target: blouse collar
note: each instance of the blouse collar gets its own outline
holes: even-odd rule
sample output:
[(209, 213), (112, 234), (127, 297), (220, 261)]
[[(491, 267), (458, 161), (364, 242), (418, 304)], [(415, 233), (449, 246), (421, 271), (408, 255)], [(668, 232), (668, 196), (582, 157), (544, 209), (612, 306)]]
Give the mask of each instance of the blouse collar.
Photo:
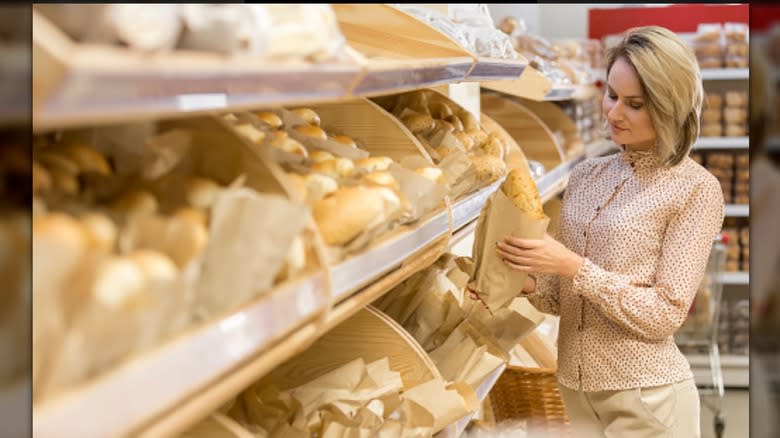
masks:
[(659, 160), (654, 149), (638, 151), (631, 151), (626, 149), (625, 145), (619, 145), (621, 152), (621, 157), (628, 165), (634, 169), (651, 169), (659, 167)]

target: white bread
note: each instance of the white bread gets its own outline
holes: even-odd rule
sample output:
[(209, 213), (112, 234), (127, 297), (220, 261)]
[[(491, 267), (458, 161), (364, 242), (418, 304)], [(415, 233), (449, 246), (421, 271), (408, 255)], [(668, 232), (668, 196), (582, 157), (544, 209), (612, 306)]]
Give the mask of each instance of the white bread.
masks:
[(335, 159), (335, 156), (329, 152), (321, 150), (314, 150), (309, 153), (309, 159), (315, 162), (320, 162)]
[(368, 173), (378, 171), (383, 171), (388, 169), (393, 162), (392, 158), (386, 157), (379, 156), (381, 157), (369, 157), (361, 159), (355, 160), (354, 163), (355, 169), (359, 171)]
[(344, 135), (335, 135), (330, 137), (330, 140), (334, 141), (343, 145), (354, 148), (358, 148), (358, 147), (356, 143), (351, 137)]
[(191, 177), (187, 180), (186, 187), (186, 197), (187, 203), (191, 206), (202, 209), (210, 209), (215, 202), (222, 189), (217, 183), (209, 179), (200, 177)]
[(300, 108), (289, 111), (296, 116), (302, 119), (306, 124), (314, 126), (320, 126), (320, 117), (316, 112), (309, 108)]
[(412, 114), (406, 116), (401, 119), (402, 123), (414, 134), (424, 134), (430, 132), (435, 126), (435, 122), (433, 118), (427, 115), (421, 114)]
[(243, 136), (251, 142), (257, 144), (262, 144), (265, 139), (266, 134), (249, 123), (240, 123), (235, 125), (234, 124), (234, 129), (241, 135)]
[(300, 125), (293, 128), (296, 132), (303, 136), (315, 139), (322, 140), (327, 140), (327, 134), (323, 129), (318, 126), (314, 125)]
[(369, 223), (368, 227), (373, 227), (378, 225), (385, 221), (399, 209), (402, 207), (403, 203), (398, 193), (392, 189), (385, 187), (369, 187), (383, 202), (383, 211), (381, 215), (375, 218), (374, 222)]
[(336, 159), (319, 162), (312, 164), (311, 169), (315, 172), (319, 173), (338, 179), (352, 176), (354, 172), (354, 164), (352, 160), (345, 158), (336, 158)]
[(424, 177), (436, 183), (443, 183), (444, 176), (442, 170), (438, 168), (434, 167), (423, 167), (415, 170), (415, 172)]
[(308, 202), (315, 202), (336, 191), (339, 187), (338, 183), (335, 179), (328, 176), (315, 173), (311, 173), (305, 177), (307, 196), (303, 199), (307, 199)]
[(530, 177), (530, 172), (519, 169), (512, 169), (501, 187), (501, 189), (516, 207), (537, 219), (543, 219), (546, 217), (535, 181)]
[(178, 273), (177, 267), (169, 257), (159, 252), (147, 249), (136, 249), (127, 256), (140, 267), (147, 283), (171, 283), (176, 280)]
[(56, 150), (60, 153), (65, 156), (73, 162), (79, 167), (79, 172), (91, 172), (103, 175), (111, 175), (111, 169), (106, 159), (102, 154), (92, 147), (82, 143), (74, 143), (61, 146)]
[(92, 295), (95, 300), (112, 310), (129, 310), (139, 305), (143, 305), (141, 299), (146, 289), (145, 275), (140, 266), (130, 258), (124, 257), (111, 257), (100, 264), (92, 284)]
[(264, 123), (271, 127), (273, 129), (280, 129), (283, 125), (283, 121), (279, 116), (272, 112), (264, 111), (255, 113), (255, 116)]
[(344, 245), (353, 239), (370, 225), (383, 216), (385, 210), (384, 201), (372, 188), (360, 186), (342, 188), (315, 203), (312, 209), (313, 216), (317, 224), (323, 239), (329, 245)]
[(117, 227), (110, 218), (103, 214), (95, 212), (91, 212), (80, 218), (80, 222), (84, 230), (89, 246), (98, 250), (108, 253), (112, 252), (116, 244), (118, 233)]
[(155, 214), (158, 210), (158, 203), (155, 197), (149, 192), (142, 190), (131, 190), (115, 200), (111, 204), (111, 208), (119, 214), (130, 216), (141, 216)]
[(376, 171), (365, 175), (361, 178), (361, 182), (367, 185), (371, 185), (382, 186), (391, 188), (395, 190), (400, 190), (400, 186), (398, 182), (389, 172), (383, 171)]
[(32, 168), (32, 185), (34, 194), (42, 194), (47, 192), (51, 190), (53, 184), (51, 176), (44, 166), (43, 166), (36, 161), (33, 161)]

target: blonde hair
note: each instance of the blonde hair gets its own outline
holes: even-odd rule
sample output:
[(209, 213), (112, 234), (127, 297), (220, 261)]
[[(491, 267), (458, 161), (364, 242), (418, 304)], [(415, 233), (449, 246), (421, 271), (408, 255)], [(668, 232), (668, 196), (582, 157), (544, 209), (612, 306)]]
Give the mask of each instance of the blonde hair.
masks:
[(700, 133), (700, 117), (704, 95), (700, 69), (694, 54), (690, 47), (675, 34), (667, 29), (656, 26), (646, 26), (628, 30), (622, 40), (607, 51), (607, 75), (617, 59), (622, 58), (633, 68), (639, 78), (643, 95), (656, 135), (656, 153), (662, 165), (671, 167), (681, 162), (688, 154)]

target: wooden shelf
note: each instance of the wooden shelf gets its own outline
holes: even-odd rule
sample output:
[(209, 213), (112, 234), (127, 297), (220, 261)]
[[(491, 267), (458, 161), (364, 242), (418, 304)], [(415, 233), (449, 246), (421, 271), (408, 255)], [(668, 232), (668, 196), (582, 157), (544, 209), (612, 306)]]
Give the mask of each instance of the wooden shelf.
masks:
[(749, 204), (725, 204), (725, 217), (749, 217)]
[(722, 68), (718, 69), (701, 69), (702, 80), (745, 80), (749, 79), (749, 68)]
[(307, 62), (272, 63), (248, 56), (224, 56), (212, 53), (185, 51), (154, 55), (145, 55), (119, 47), (76, 44), (41, 15), (33, 12), (33, 130), (40, 131), (70, 127), (187, 116), (200, 113), (236, 111), (276, 106), (309, 104), (380, 95), (477, 79), (495, 80), (516, 79), (526, 70), (527, 60), (501, 60), (477, 58), (439, 31), (391, 6), (379, 4), (332, 4), (348, 46), (346, 59), (336, 62), (315, 64)]
[(721, 282), (725, 285), (749, 285), (749, 272), (723, 272), (719, 274)]
[(748, 149), (749, 145), (749, 137), (744, 136), (742, 137), (700, 137), (693, 146), (693, 149), (698, 150), (721, 149)]

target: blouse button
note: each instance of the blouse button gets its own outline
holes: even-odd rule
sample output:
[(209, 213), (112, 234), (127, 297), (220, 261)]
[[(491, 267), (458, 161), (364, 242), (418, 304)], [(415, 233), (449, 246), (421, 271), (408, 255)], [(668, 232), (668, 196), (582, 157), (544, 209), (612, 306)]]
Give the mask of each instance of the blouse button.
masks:
[(633, 169), (635, 167), (635, 163), (631, 162), (633, 163), (630, 163), (630, 165)]

